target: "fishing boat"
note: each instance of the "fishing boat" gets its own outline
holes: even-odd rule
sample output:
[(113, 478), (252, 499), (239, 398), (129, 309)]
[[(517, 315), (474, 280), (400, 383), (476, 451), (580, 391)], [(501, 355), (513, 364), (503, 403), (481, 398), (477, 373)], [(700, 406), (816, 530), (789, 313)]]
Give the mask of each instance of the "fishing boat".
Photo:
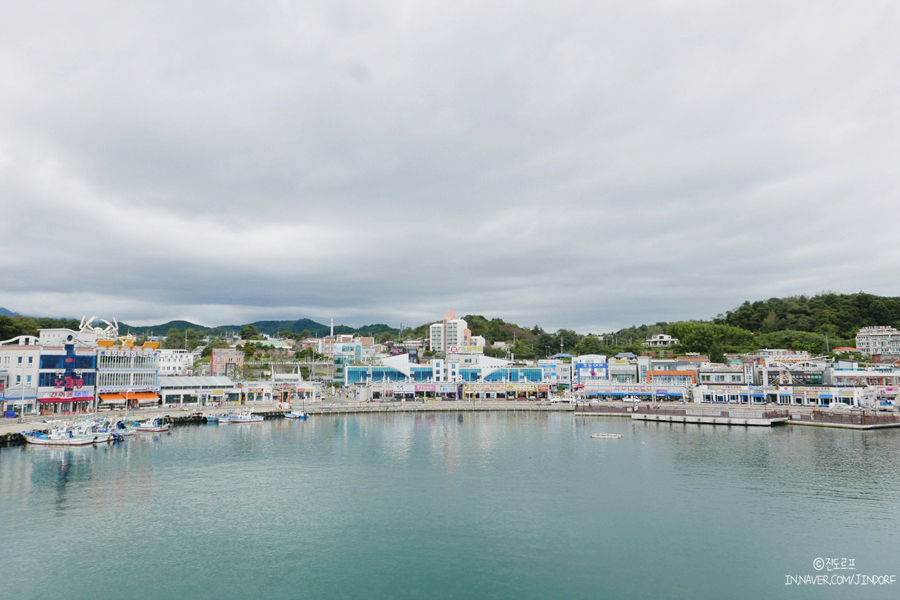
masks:
[(54, 427), (47, 432), (37, 431), (23, 431), (22, 433), (28, 444), (39, 445), (68, 446), (85, 446), (109, 441), (111, 437), (109, 432), (95, 430), (96, 425), (92, 422), (80, 422), (76, 423), (65, 423), (60, 426)]
[(594, 433), (589, 436), (593, 439), (620, 439), (624, 437), (622, 434), (604, 433)]
[(105, 431), (110, 433), (114, 439), (119, 439), (125, 437), (129, 437), (134, 435), (136, 425), (132, 422), (119, 419), (96, 419), (96, 431)]
[(245, 410), (238, 413), (233, 413), (225, 415), (221, 415), (219, 418), (219, 423), (245, 423), (262, 422), (264, 418), (260, 415), (255, 415), (249, 410)]
[(141, 422), (134, 429), (139, 432), (151, 432), (156, 433), (169, 431), (170, 426), (163, 417), (155, 416), (147, 421)]
[(289, 412), (285, 414), (285, 418), (304, 420), (306, 420), (309, 418), (309, 414), (305, 412), (305, 395), (302, 401), (301, 409), (299, 410), (294, 409)]

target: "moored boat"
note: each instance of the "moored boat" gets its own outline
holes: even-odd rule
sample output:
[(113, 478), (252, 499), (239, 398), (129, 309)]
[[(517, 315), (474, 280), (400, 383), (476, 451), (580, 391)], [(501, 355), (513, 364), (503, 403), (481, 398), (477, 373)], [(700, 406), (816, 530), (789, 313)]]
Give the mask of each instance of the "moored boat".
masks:
[(596, 433), (589, 436), (593, 439), (620, 439), (624, 437), (622, 434), (604, 433)]
[(219, 423), (243, 423), (262, 422), (264, 418), (260, 415), (255, 415), (249, 410), (245, 410), (238, 413), (233, 413), (225, 415), (221, 415), (219, 418)]
[(285, 418), (305, 420), (309, 418), (309, 414), (301, 410), (294, 410), (285, 414)]
[(169, 425), (163, 417), (157, 416), (146, 421), (139, 423), (135, 428), (136, 431), (141, 432), (164, 432), (169, 431)]
[(76, 423), (66, 423), (61, 426), (55, 427), (46, 432), (36, 431), (23, 431), (22, 433), (28, 444), (39, 445), (70, 446), (85, 446), (109, 441), (111, 437), (110, 432), (96, 430), (96, 425), (92, 422), (80, 422)]

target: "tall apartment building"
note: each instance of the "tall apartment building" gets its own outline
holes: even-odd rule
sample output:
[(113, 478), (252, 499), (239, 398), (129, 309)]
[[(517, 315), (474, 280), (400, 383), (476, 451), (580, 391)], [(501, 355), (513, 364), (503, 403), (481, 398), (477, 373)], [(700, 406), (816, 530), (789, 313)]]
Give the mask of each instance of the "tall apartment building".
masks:
[(448, 310), (445, 317), (442, 322), (430, 325), (429, 348), (432, 352), (441, 354), (445, 356), (449, 353), (455, 353), (459, 347), (470, 346), (471, 332), (467, 327), (467, 322), (463, 319), (457, 319), (454, 311)]
[(869, 355), (892, 354), (900, 354), (900, 332), (893, 327), (887, 326), (861, 327), (856, 336), (856, 346), (861, 352)]

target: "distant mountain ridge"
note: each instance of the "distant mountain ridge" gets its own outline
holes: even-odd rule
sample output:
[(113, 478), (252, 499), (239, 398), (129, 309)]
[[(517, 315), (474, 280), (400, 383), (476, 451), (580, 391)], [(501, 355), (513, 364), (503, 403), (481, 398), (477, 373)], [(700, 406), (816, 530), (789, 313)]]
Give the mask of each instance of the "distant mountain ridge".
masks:
[(3, 307), (0, 307), (0, 315), (9, 316), (14, 316), (17, 314)]

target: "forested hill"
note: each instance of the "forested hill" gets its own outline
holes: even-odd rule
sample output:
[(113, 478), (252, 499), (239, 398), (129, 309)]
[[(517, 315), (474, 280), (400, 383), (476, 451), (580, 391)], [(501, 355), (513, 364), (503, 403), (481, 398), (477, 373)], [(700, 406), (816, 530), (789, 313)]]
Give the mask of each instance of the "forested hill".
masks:
[(828, 334), (842, 338), (852, 338), (860, 328), (867, 326), (890, 325), (900, 329), (900, 298), (882, 297), (864, 293), (845, 295), (830, 293), (824, 293), (813, 297), (801, 296), (769, 299), (764, 301), (746, 302), (736, 309), (714, 319), (714, 323), (734, 326), (755, 333), (766, 333), (789, 330)]

